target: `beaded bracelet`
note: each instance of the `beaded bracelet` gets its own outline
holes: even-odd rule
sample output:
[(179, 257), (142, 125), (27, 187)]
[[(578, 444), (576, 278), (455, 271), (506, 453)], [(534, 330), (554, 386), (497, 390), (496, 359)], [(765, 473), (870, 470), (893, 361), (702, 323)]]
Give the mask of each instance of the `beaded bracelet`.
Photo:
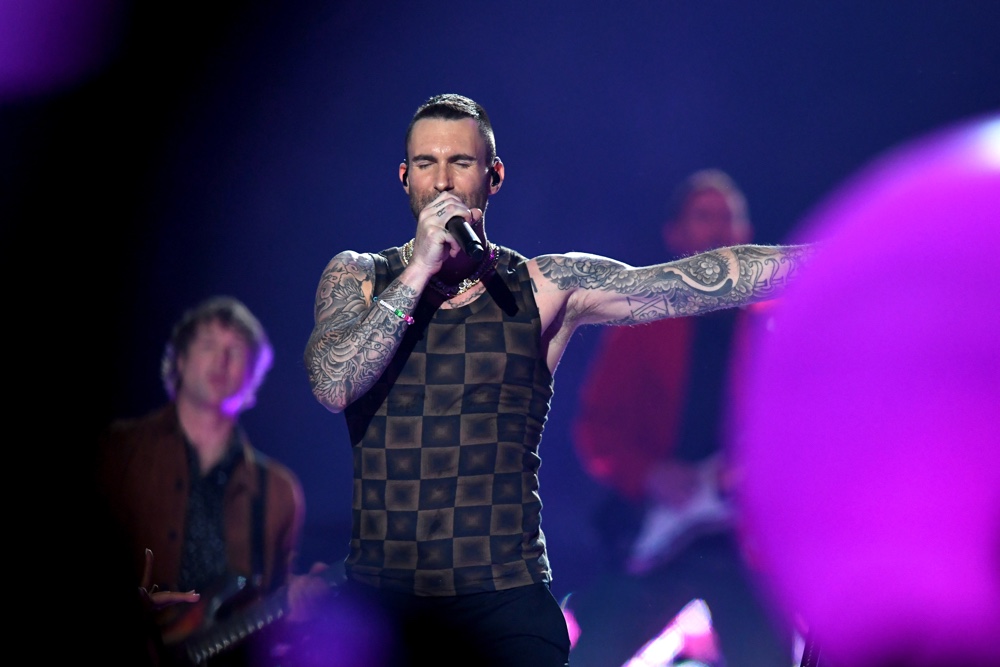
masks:
[(373, 296), (373, 300), (381, 306), (406, 322), (406, 324), (410, 325), (414, 323), (414, 318), (403, 311), (401, 309), (395, 308), (386, 302), (380, 299), (376, 296)]

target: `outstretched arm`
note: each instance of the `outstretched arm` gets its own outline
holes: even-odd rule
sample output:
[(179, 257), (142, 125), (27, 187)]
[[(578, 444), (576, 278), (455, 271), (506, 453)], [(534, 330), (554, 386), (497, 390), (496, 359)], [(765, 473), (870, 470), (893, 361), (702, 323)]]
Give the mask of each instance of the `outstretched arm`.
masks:
[[(402, 339), (407, 325), (405, 321), (386, 308), (379, 306), (372, 298), (374, 283), (374, 265), (371, 256), (346, 250), (332, 258), (323, 272), (316, 293), (314, 311), (315, 324), (305, 348), (304, 361), (312, 391), (319, 402), (332, 412), (340, 412), (348, 405), (369, 390), (385, 370)], [(407, 314), (412, 313), (421, 293), (401, 280), (402, 276), (387, 287), (379, 297), (385, 303)]]
[(549, 348), (548, 357), (550, 368), (554, 368), (575, 328), (584, 324), (630, 325), (670, 317), (697, 315), (725, 308), (743, 306), (778, 297), (815, 250), (809, 245), (770, 246), (758, 245), (739, 245), (705, 252), (663, 264), (635, 267), (602, 256), (580, 253), (540, 256), (531, 261), (529, 266)]

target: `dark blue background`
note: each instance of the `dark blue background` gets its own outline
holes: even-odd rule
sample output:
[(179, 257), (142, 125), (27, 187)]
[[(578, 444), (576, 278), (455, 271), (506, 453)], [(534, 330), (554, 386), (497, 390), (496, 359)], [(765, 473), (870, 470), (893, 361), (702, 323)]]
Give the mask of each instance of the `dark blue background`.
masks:
[[(373, 2), (369, 0), (260, 0), (245, 2), (174, 3), (161, 11), (133, 2), (122, 21), (120, 42), (104, 69), (68, 90), (6, 101), (1, 110), (3, 225), (8, 324), (30, 373), (22, 389), (47, 422), (75, 415), (86, 436), (114, 417), (140, 414), (165, 400), (157, 369), (164, 340), (184, 308), (213, 293), (236, 294), (261, 318), (275, 345), (275, 365), (244, 422), (255, 444), (297, 470), (307, 493), (308, 515), (301, 565), (342, 559), (349, 537), (350, 457), (343, 417), (326, 412), (310, 394), (301, 357), (312, 323), (313, 292), (326, 261), (340, 249), (375, 250), (407, 241), (415, 226), (397, 178), (406, 124), (417, 105), (436, 92), (461, 92), (484, 104), (492, 118), (507, 181), (488, 209), (489, 237), (526, 254), (575, 250), (597, 252), (639, 265), (663, 259), (659, 231), (669, 192), (693, 169), (715, 165), (729, 171), (747, 192), (759, 243), (781, 242), (836, 185), (883, 151), (931, 130), (1000, 107), (1000, 3), (970, 0), (946, 2), (737, 2)], [(568, 434), (580, 382), (599, 330), (579, 331), (556, 375), (556, 393), (542, 443), (541, 492), (558, 598), (585, 585), (598, 567), (598, 542), (587, 515), (598, 493), (573, 454)], [(79, 448), (66, 439), (54, 455)]]

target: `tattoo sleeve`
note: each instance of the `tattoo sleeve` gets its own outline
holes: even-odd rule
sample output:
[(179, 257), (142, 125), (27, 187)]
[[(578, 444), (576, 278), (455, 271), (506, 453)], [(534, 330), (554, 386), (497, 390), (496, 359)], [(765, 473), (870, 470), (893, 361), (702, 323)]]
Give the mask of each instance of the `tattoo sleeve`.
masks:
[[(316, 294), (314, 310), (315, 324), (304, 350), (304, 362), (312, 391), (321, 404), (334, 412), (339, 412), (370, 389), (386, 368), (403, 338), (407, 324), (392, 312), (377, 305), (365, 291), (371, 291), (375, 265), (368, 254), (340, 253), (330, 261), (321, 277)], [(412, 312), (420, 296), (418, 292), (395, 280), (378, 296), (383, 301), (406, 312)]]
[(775, 246), (741, 245), (705, 252), (663, 264), (641, 267), (632, 267), (607, 258), (591, 255), (550, 255), (537, 258), (537, 265), (541, 274), (560, 290), (572, 290), (580, 294), (575, 315), (582, 323), (633, 324), (669, 317), (696, 315), (725, 308), (743, 306), (777, 297), (795, 277), (801, 267), (813, 253), (812, 245)]

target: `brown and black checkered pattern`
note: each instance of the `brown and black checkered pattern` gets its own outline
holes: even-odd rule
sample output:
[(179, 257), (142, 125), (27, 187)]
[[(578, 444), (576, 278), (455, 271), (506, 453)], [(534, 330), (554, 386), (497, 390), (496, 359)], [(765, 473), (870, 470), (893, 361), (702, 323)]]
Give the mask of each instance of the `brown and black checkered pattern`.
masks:
[[(540, 321), (523, 255), (501, 247), (497, 270), (485, 281), (489, 292), (465, 307), (439, 311), (426, 298), (420, 302), (399, 351), (378, 384), (345, 411), (354, 453), (353, 530), (347, 569), (352, 577), (379, 587), (427, 595), (449, 595), (500, 590), (551, 579), (541, 526), (541, 502), (538, 493), (539, 446), (552, 395), (553, 381), (540, 350)], [(403, 270), (398, 247), (376, 254), (377, 295)]]

